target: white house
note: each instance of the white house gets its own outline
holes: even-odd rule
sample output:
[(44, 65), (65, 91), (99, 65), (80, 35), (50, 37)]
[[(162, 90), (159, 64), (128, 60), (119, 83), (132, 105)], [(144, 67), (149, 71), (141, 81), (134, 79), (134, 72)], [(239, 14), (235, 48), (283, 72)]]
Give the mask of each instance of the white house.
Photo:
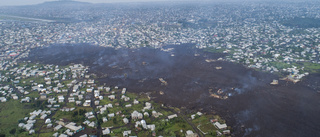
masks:
[(220, 124), (219, 122), (215, 122), (214, 125), (215, 127), (221, 130), (222, 129), (226, 129), (227, 127), (227, 125), (225, 124)]

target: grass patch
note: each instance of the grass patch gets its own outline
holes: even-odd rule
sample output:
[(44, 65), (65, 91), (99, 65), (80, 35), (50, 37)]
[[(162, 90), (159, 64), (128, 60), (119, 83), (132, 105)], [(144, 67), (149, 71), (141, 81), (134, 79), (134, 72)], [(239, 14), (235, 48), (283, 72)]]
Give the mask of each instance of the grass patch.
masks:
[[(155, 122), (156, 128), (156, 132), (158, 135), (169, 136), (185, 136), (185, 132), (188, 130), (192, 130), (192, 127), (185, 121), (180, 117), (178, 117), (173, 119), (172, 119), (168, 121), (163, 120), (156, 123)], [(179, 132), (182, 130), (184, 132)]]
[(319, 73), (320, 71), (320, 64), (309, 62), (299, 62), (294, 64), (297, 65), (299, 67), (304, 67), (304, 71), (311, 73)]
[(6, 136), (10, 136), (10, 135), (9, 131), (14, 128), (17, 128), (18, 130), (18, 120), (19, 120), (27, 116), (33, 109), (28, 108), (24, 108), (24, 105), (17, 100), (9, 100), (9, 101), (4, 103), (0, 103), (0, 133), (6, 134)]
[(270, 65), (276, 67), (274, 68), (281, 69), (288, 68), (293, 67), (291, 66), (293, 65), (282, 62), (270, 62)]
[(40, 96), (40, 94), (38, 92), (34, 91), (31, 92), (27, 95), (25, 95), (31, 98), (39, 98)]
[(58, 110), (54, 116), (51, 118), (57, 119), (55, 120), (59, 120), (63, 118), (66, 119), (71, 120), (72, 118), (72, 116), (73, 112), (66, 112), (60, 111)]
[(112, 118), (108, 118), (108, 121), (104, 123), (101, 124), (101, 127), (115, 127), (124, 126), (125, 124), (123, 122), (123, 118), (119, 116), (116, 116)]
[(38, 136), (43, 137), (48, 137), (52, 136), (55, 132), (49, 132), (45, 133), (40, 133), (40, 135)]

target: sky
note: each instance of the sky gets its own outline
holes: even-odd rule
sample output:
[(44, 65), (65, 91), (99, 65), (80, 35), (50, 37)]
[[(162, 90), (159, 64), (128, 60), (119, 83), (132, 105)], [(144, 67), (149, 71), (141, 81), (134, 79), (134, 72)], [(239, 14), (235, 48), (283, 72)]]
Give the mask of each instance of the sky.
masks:
[[(30, 5), (42, 3), (48, 1), (56, 1), (54, 0), (0, 0), (0, 6), (8, 6), (25, 5)], [(104, 3), (121, 2), (144, 2), (148, 1), (146, 2), (159, 1), (169, 1), (167, 0), (75, 0), (78, 1), (94, 3)]]

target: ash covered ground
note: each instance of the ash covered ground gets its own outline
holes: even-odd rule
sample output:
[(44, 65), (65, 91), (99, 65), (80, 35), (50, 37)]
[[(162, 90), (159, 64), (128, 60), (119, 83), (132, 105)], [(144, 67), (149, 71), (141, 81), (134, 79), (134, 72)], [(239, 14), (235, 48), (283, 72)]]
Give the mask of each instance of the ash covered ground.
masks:
[[(227, 120), (227, 125), (232, 125), (234, 136), (305, 136), (307, 137), (320, 135), (320, 95), (317, 91), (319, 88), (319, 80), (320, 76), (316, 74), (308, 76), (305, 80), (299, 83), (295, 84), (288, 82), (280, 81), (279, 85), (275, 86), (270, 85), (271, 80), (279, 78), (277, 76), (269, 73), (258, 72), (251, 69), (248, 69), (239, 64), (221, 61), (216, 61), (225, 54), (209, 53), (193, 48), (193, 45), (173, 46), (165, 46), (164, 50), (148, 48), (130, 49), (122, 49), (116, 50), (112, 48), (107, 48), (95, 46), (81, 45), (66, 46), (56, 45), (44, 48), (38, 48), (31, 51), (30, 56), (26, 60), (47, 64), (66, 65), (73, 63), (80, 63), (90, 67), (90, 72), (99, 76), (99, 82), (112, 86), (126, 87), (129, 91), (138, 93), (145, 92), (150, 92), (155, 101), (177, 107), (185, 107), (191, 110), (201, 110), (209, 113), (213, 112), (218, 114)], [(211, 93), (219, 90), (223, 92), (222, 95), (227, 95), (229, 99), (218, 99), (211, 96)], [(158, 78), (162, 78), (168, 83), (165, 86)], [(223, 67), (219, 70), (215, 67)], [(160, 95), (161, 90), (164, 94)]]

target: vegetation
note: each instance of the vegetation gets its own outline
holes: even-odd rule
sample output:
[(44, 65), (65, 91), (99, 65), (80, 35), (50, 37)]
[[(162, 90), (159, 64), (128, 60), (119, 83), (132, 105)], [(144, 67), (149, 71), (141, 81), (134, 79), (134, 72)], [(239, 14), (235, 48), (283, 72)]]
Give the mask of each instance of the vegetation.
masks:
[(18, 123), (19, 120), (24, 117), (33, 110), (27, 107), (24, 107), (24, 104), (21, 104), (18, 100), (14, 100), (12, 99), (7, 102), (3, 103), (0, 103), (0, 133), (5, 135), (8, 136), (12, 136), (12, 135), (17, 133), (17, 130), (16, 130)]
[(296, 62), (298, 63), (294, 63), (294, 65), (301, 68), (302, 67), (304, 67), (304, 71), (312, 73), (320, 73), (320, 64), (308, 62)]

